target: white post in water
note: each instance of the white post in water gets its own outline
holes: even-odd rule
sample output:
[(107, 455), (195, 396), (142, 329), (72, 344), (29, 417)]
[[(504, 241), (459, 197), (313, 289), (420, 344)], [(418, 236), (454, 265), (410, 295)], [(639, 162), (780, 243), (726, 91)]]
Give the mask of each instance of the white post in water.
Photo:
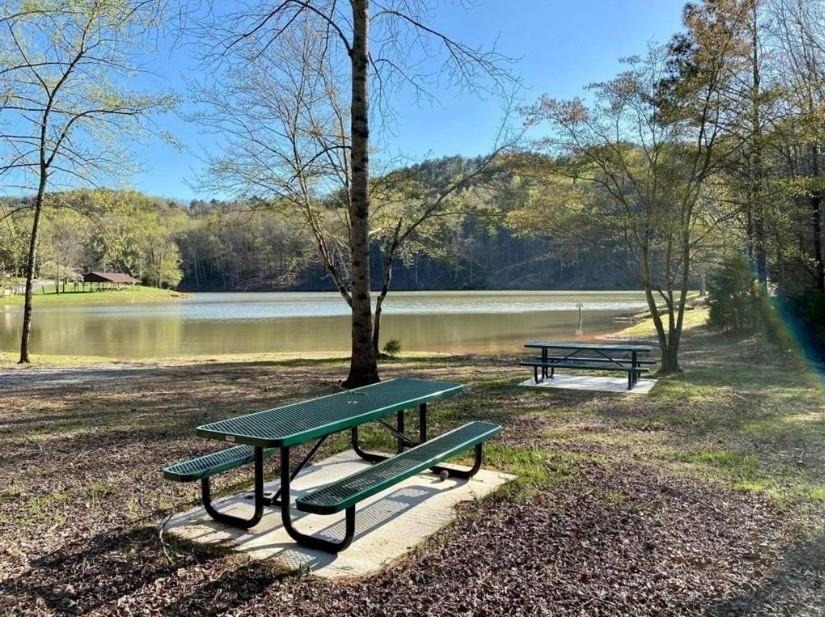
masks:
[(583, 335), (583, 304), (579, 302), (576, 306), (578, 310), (578, 325), (576, 331), (576, 335), (580, 336)]

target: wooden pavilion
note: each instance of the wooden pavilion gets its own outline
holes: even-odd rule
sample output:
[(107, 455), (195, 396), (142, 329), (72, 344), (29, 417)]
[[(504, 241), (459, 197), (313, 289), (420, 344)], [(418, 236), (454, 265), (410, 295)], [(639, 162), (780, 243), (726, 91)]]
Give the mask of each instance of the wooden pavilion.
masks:
[(100, 272), (90, 271), (83, 276), (83, 284), (88, 283), (97, 284), (98, 289), (104, 288), (119, 288), (124, 285), (131, 286), (142, 282), (126, 273), (112, 272)]

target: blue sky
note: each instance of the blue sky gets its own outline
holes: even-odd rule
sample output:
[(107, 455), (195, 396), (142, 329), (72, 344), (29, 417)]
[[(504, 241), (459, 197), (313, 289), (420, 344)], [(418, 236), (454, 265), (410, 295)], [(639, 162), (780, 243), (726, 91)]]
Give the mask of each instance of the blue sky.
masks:
[[(497, 41), (498, 50), (519, 60), (513, 67), (525, 84), (524, 99), (529, 103), (545, 92), (560, 99), (581, 95), (583, 86), (591, 82), (610, 78), (620, 70), (618, 58), (643, 52), (649, 41), (664, 41), (680, 29), (683, 0), (477, 0), (472, 10), (452, 8), (442, 10), (437, 14), (435, 26), (467, 44), (484, 45)], [(401, 96), (392, 101), (397, 117), (392, 126), (393, 134), (384, 138), (385, 150), (379, 156), (420, 160), (429, 156), (476, 155), (489, 151), (501, 119), (501, 105), (495, 101), (482, 101), (472, 96), (443, 92), (437, 105), (420, 104)], [(174, 135), (184, 149), (180, 151), (155, 138), (134, 148), (143, 170), (130, 181), (134, 188), (153, 195), (187, 200), (212, 196), (197, 193), (188, 183), (201, 168), (200, 158), (213, 142), (211, 137), (178, 117), (170, 116), (158, 120), (160, 128)], [(160, 50), (152, 60), (153, 69), (159, 74), (154, 83), (169, 85), (184, 83), (193, 68), (186, 47), (173, 50)]]

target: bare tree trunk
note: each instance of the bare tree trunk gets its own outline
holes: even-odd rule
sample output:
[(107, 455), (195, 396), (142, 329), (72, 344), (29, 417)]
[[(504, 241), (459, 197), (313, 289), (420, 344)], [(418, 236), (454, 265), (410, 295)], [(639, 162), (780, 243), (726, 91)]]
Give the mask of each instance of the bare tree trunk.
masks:
[(380, 355), (380, 332), (382, 313), (383, 300), (384, 300), (389, 289), (385, 287), (381, 291), (377, 299), (375, 312), (373, 319), (374, 324), (373, 327), (373, 339), (372, 337), (373, 353), (377, 359)]
[(659, 374), (664, 375), (681, 372), (679, 360), (680, 334), (680, 327), (685, 306), (680, 302), (678, 308), (678, 313), (674, 314), (673, 310), (669, 305), (667, 312), (669, 323), (666, 330), (655, 298), (654, 291), (650, 285), (645, 285), (645, 293), (652, 319), (657, 333), (657, 337), (660, 348), (660, 365)]
[[(376, 358), (379, 357), (380, 345), (380, 332), (383, 303), (389, 291), (392, 277), (392, 269), (394, 261), (394, 254), (389, 254), (384, 256), (383, 267), (382, 286), (376, 301), (376, 306), (373, 321), (373, 352)], [(395, 249), (389, 249), (390, 253)]]
[[(825, 262), (823, 259), (822, 236), (821, 220), (822, 218), (821, 207), (822, 196), (819, 189), (815, 189), (810, 198), (811, 212), (811, 220), (813, 240), (814, 262), (816, 286), (818, 291), (825, 292)], [(810, 146), (812, 177), (819, 178), (819, 147), (817, 143)]]
[[(662, 366), (662, 373), (674, 373), (682, 371), (679, 360), (679, 353), (684, 322), (684, 316), (689, 288), (692, 260), (689, 233), (684, 233), (681, 242), (681, 278), (678, 293), (678, 301), (675, 318), (677, 323), (671, 329), (667, 347), (667, 361)], [(671, 294), (671, 303), (673, 303), (673, 295)]]
[(369, 0), (351, 0), (353, 20), (353, 38), (351, 51), (352, 83), (351, 118), (351, 165), (352, 169), (350, 219), (350, 234), (352, 282), (352, 339), (350, 373), (342, 385), (349, 388), (365, 385), (379, 381), (376, 357), (373, 345), (373, 327), (370, 291), (369, 242), (368, 232), (369, 216), (368, 180), (369, 176), (368, 75), (368, 56)]
[(757, 281), (766, 286), (768, 277), (767, 268), (767, 252), (765, 228), (764, 172), (762, 150), (761, 75), (759, 53), (759, 34), (758, 11), (757, 2), (752, 6), (751, 37), (751, 61), (752, 81), (751, 94), (752, 136), (753, 154), (751, 164), (751, 200), (750, 209), (755, 210), (756, 262)]
[(39, 236), (39, 226), (47, 179), (46, 171), (41, 167), (40, 180), (36, 197), (27, 261), (24, 306), (20, 353), (19, 363), (26, 364), (30, 362), (29, 349), (31, 329), (32, 313), (33, 280), (36, 269), (37, 251)]
[(778, 225), (774, 230), (774, 241), (773, 241), (775, 253), (774, 262), (775, 260), (776, 265), (774, 277), (774, 282), (778, 289), (783, 289), (785, 284), (785, 259), (782, 247), (782, 239)]
[(666, 348), (662, 350), (661, 359), (661, 365), (659, 374), (666, 375), (681, 372), (681, 368), (679, 364), (679, 348), (678, 344), (669, 344)]
[(815, 275), (817, 291), (825, 292), (825, 262), (823, 259), (822, 234), (821, 221), (822, 217), (821, 208), (821, 195), (817, 189), (810, 200), (811, 205), (812, 227)]
[(654, 291), (648, 281), (645, 285), (645, 295), (654, 325), (656, 330), (658, 342), (660, 347), (660, 372), (666, 374), (669, 370), (672, 358), (668, 352), (668, 340), (661, 317), (658, 311), (658, 307), (654, 295)]
[(767, 259), (766, 238), (763, 214), (763, 209), (760, 202), (757, 207), (758, 214), (756, 221), (756, 263), (757, 278), (761, 285), (766, 285), (768, 277), (767, 272)]
[[(659, 373), (664, 375), (680, 371), (678, 360), (678, 343), (674, 350), (671, 345), (671, 337), (674, 326), (672, 316), (666, 332), (656, 299), (652, 282), (651, 267), (651, 258), (648, 248), (642, 247), (641, 264), (643, 272), (642, 281), (649, 310), (655, 327), (660, 348), (660, 366)], [(673, 310), (668, 306), (670, 316)]]

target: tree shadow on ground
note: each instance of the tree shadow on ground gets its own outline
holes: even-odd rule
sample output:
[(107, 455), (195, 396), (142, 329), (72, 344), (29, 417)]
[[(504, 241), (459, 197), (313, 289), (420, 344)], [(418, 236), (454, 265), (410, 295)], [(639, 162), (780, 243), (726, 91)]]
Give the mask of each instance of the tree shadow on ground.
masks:
[(708, 608), (706, 612), (714, 617), (730, 617), (738, 615), (825, 615), (825, 533), (820, 532), (815, 535), (791, 547), (786, 553), (780, 563), (780, 567), (766, 576), (758, 586), (740, 593)]
[(114, 601), (160, 578), (169, 576), (182, 567), (219, 558), (220, 553), (189, 544), (176, 543), (167, 548), (160, 541), (157, 528), (147, 526), (134, 529), (118, 529), (87, 538), (83, 538), (49, 554), (31, 561), (29, 570), (20, 575), (0, 582), (0, 607), (6, 598), (12, 605), (33, 607), (41, 606), (49, 611), (61, 614), (84, 614), (109, 602)]
[[(277, 572), (269, 565), (260, 561), (251, 561), (234, 569), (221, 572), (220, 575), (194, 588), (186, 595), (165, 606), (162, 611), (163, 615), (175, 616), (180, 615), (198, 615), (206, 617), (222, 615), (261, 596), (268, 587), (277, 581), (295, 575), (287, 572)], [(271, 614), (280, 614), (279, 607), (273, 605)]]

